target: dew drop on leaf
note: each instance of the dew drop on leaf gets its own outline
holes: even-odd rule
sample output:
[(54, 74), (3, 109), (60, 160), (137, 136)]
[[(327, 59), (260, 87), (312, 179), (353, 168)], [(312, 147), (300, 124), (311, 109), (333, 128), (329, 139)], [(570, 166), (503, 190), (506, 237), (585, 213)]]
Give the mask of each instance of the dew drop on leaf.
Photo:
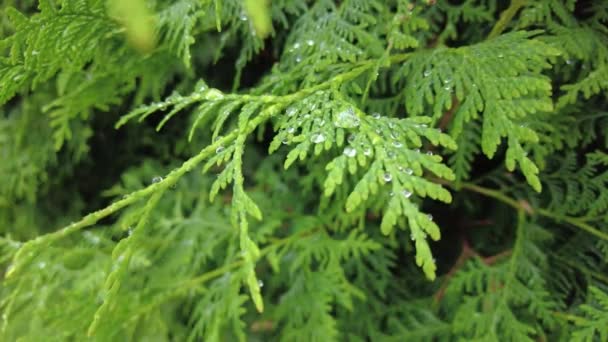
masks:
[(386, 183), (387, 181), (387, 183), (392, 181), (392, 175), (388, 172), (383, 175), (383, 178)]
[(264, 286), (264, 284), (262, 280), (258, 280), (258, 285), (260, 288)]
[(358, 127), (360, 124), (360, 119), (356, 115), (352, 107), (348, 107), (348, 108), (341, 111), (336, 115), (335, 125), (336, 127), (345, 128), (349, 129)]
[(405, 168), (405, 173), (409, 175), (412, 175), (413, 174), (413, 170), (411, 168), (407, 168), (406, 170)]
[(293, 127), (289, 127), (288, 129), (287, 127), (287, 131), (289, 134), (293, 134), (295, 132), (295, 128)]
[(402, 143), (398, 141), (394, 141), (393, 144), (394, 147), (398, 148), (402, 147)]
[(222, 99), (224, 96), (222, 92), (216, 89), (211, 89), (206, 93), (205, 98), (208, 100), (215, 100)]
[(286, 111), (286, 115), (289, 117), (291, 117), (295, 115), (297, 113), (297, 109), (293, 107), (289, 107)]
[(223, 146), (218, 146), (216, 149), (216, 154), (223, 152), (225, 149)]
[(162, 181), (164, 179), (160, 176), (155, 176), (154, 178), (153, 176), (152, 183), (158, 183)]
[(365, 148), (363, 152), (363, 153), (365, 156), (369, 156), (373, 153), (372, 152), (371, 148)]
[(356, 156), (357, 152), (357, 150), (349, 146), (344, 149), (343, 154), (347, 156), (347, 157), (351, 157), (351, 158)]
[(311, 136), (311, 142), (315, 143), (316, 144), (322, 143), (326, 140), (325, 136), (321, 133), (316, 133)]
[(380, 113), (376, 112), (372, 114), (372, 117), (375, 119), (379, 119), (381, 117)]
[(311, 39), (307, 40), (306, 42), (308, 46), (312, 46), (314, 45), (314, 41)]
[(412, 196), (412, 192), (411, 192), (407, 190), (403, 190), (402, 193), (402, 195), (406, 198), (410, 198)]
[(423, 72), (423, 76), (426, 77), (430, 76), (431, 75), (431, 71), (430, 70), (426, 70)]

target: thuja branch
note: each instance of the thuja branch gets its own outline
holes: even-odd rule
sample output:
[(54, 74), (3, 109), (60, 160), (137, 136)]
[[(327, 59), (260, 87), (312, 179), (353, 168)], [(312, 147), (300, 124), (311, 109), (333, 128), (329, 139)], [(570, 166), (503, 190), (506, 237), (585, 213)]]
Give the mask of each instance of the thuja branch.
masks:
[[(143, 189), (133, 192), (104, 208), (84, 216), (82, 219), (54, 232), (40, 236), (23, 244), (13, 258), (14, 263), (7, 273), (7, 278), (15, 275), (36, 257), (36, 251), (73, 233), (95, 224), (100, 220), (132, 204), (149, 197), (152, 194), (166, 189), (177, 183), (182, 176), (196, 167), (204, 160), (216, 152), (217, 148), (228, 144), (237, 138), (239, 134), (249, 134), (261, 124), (265, 122), (290, 104), (307, 96), (319, 90), (327, 89), (354, 79), (376, 65), (377, 59), (372, 59), (357, 64), (352, 70), (336, 76), (329, 80), (316, 85), (285, 96), (260, 96), (231, 94), (230, 96), (248, 99), (255, 97), (266, 103), (272, 103), (262, 110), (260, 114), (248, 122), (247, 128), (240, 133), (238, 128), (204, 148), (196, 155), (186, 161), (179, 167), (173, 170), (160, 181), (152, 184)], [(410, 54), (396, 54), (389, 58), (390, 63), (399, 63), (406, 59)]]
[(491, 32), (488, 37), (489, 40), (501, 34), (513, 18), (522, 7), (526, 4), (526, 0), (512, 0), (509, 6), (506, 10), (501, 13), (500, 18), (493, 28)]
[(583, 220), (565, 215), (557, 214), (548, 210), (540, 208), (532, 208), (528, 202), (521, 202), (509, 197), (501, 192), (496, 190), (490, 189), (469, 183), (461, 183), (457, 186), (444, 181), (439, 180), (437, 181), (456, 189), (463, 189), (478, 193), (485, 196), (493, 198), (510, 206), (517, 210), (523, 210), (530, 214), (537, 214), (544, 217), (550, 218), (558, 222), (566, 222), (573, 226), (583, 230), (604, 240), (608, 241), (608, 234), (601, 231), (584, 222)]
[[(123, 324), (133, 324), (131, 322), (154, 308), (170, 299), (181, 296), (209, 281), (222, 275), (229, 271), (242, 266), (246, 261), (242, 259), (239, 259), (191, 279), (175, 285), (172, 289), (167, 290), (166, 294), (159, 296), (152, 302), (144, 306), (134, 314)], [(264, 256), (296, 240), (310, 236), (315, 234), (321, 230), (321, 228), (314, 228), (309, 230), (303, 231), (281, 239), (275, 239), (271, 244), (260, 250), (260, 257)]]

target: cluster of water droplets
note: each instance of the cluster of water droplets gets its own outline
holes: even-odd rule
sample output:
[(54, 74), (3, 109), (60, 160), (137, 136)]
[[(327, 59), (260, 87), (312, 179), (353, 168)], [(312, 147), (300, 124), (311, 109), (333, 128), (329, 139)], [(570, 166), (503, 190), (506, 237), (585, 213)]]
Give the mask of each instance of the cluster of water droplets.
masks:
[(360, 118), (357, 116), (353, 107), (349, 107), (342, 110), (335, 115), (335, 119), (334, 124), (336, 127), (348, 129), (352, 129), (358, 127), (360, 124)]
[(443, 80), (444, 86), (444, 90), (451, 92), (452, 90), (452, 83), (451, 85), (452, 79), (448, 77)]
[(250, 30), (252, 36), (255, 37), (257, 36), (257, 32), (254, 25), (253, 26), (253, 22), (249, 20), (249, 17), (245, 11), (242, 11), (239, 17), (239, 18), (242, 22), (246, 23), (248, 22), (249, 26), (248, 24), (249, 32)]
[(315, 41), (312, 39), (307, 39), (303, 42), (305, 43), (298, 42), (294, 43), (291, 48), (290, 47), (287, 51), (288, 53), (295, 54), (295, 59), (294, 59), (296, 63), (300, 63), (303, 59), (300, 53), (303, 47), (306, 47), (311, 48), (315, 45)]

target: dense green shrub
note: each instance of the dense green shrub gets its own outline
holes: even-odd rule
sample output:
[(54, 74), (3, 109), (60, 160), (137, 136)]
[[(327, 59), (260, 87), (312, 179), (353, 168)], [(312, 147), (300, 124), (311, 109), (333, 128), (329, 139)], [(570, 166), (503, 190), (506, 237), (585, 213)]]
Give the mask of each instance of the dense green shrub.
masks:
[(450, 1), (366, 0), (132, 0), (1, 0), (0, 29), (0, 260), (4, 271), (0, 283), (1, 341), (177, 341), (290, 340), (313, 341), (608, 341), (608, 99), (608, 2), (575, 0)]

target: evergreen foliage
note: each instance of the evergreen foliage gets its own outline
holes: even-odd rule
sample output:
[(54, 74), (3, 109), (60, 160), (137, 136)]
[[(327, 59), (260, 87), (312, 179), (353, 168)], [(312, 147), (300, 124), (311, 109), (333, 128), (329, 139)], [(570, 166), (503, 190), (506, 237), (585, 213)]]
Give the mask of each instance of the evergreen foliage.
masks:
[(608, 329), (608, 2), (575, 0), (502, 1), (256, 0), (52, 0), (26, 1), (0, 0), (0, 266), (1, 341), (166, 341), (294, 340), (299, 341), (607, 341)]

